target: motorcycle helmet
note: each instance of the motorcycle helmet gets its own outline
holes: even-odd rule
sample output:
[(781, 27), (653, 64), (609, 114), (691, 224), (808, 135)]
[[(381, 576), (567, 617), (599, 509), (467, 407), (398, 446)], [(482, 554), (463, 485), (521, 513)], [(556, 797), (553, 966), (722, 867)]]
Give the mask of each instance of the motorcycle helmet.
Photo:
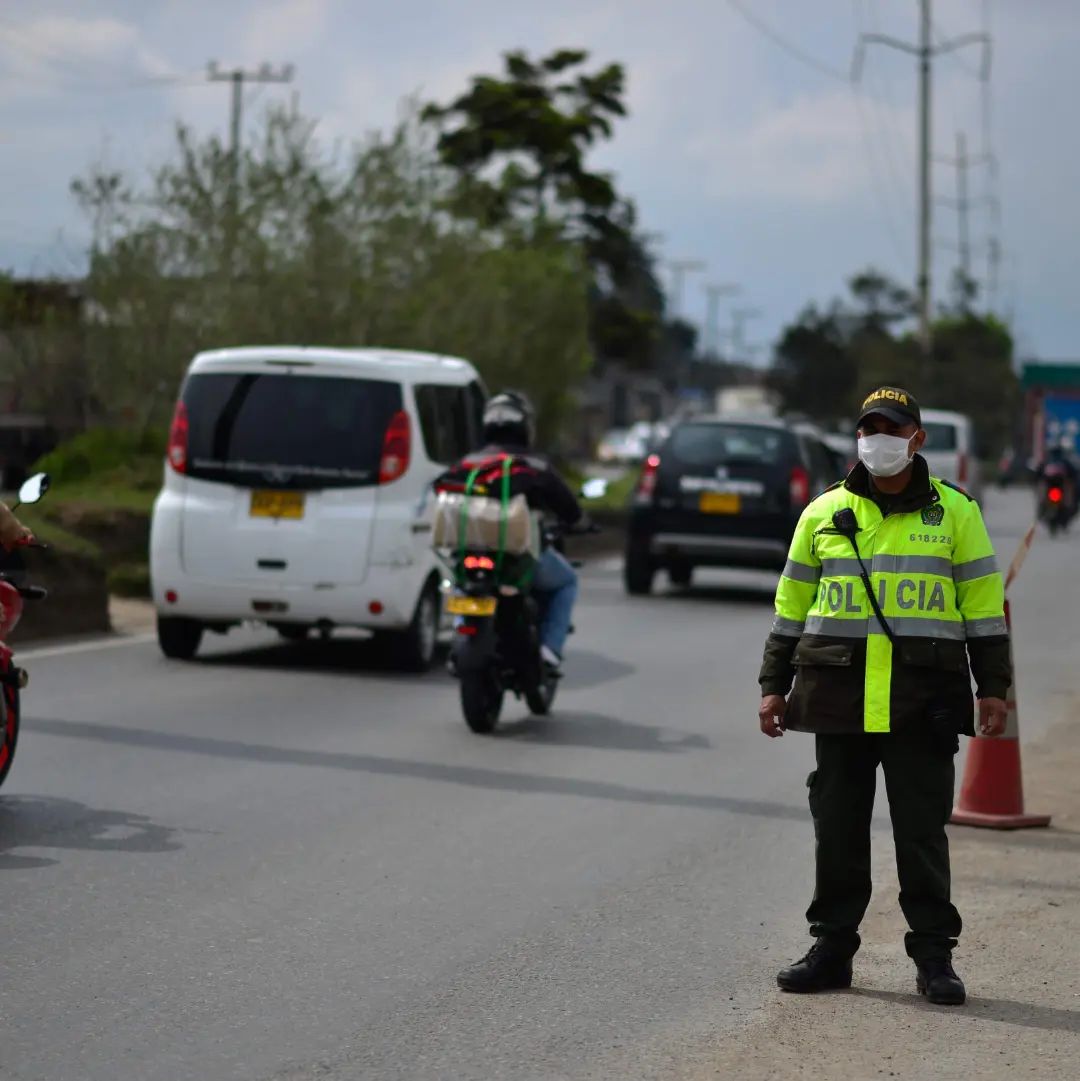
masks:
[(525, 448), (531, 447), (535, 434), (535, 412), (527, 396), (522, 392), (505, 390), (492, 397), (485, 407), (482, 420), (484, 440), (490, 444), (515, 446)]

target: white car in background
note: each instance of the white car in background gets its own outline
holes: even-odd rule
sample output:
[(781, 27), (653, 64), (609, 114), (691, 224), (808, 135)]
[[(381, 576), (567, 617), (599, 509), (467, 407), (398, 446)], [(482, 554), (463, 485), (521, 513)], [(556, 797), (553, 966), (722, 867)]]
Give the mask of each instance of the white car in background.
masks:
[(182, 385), (169, 440), (163, 488), (155, 503), (151, 532), (151, 576), (160, 648), (170, 658), (194, 657), (206, 629), (221, 632), (246, 621), (265, 622), (289, 640), (342, 627), (364, 628), (383, 638), (400, 665), (421, 671), (432, 664), (440, 625), (440, 574), (432, 547), (426, 504), (432, 481), (450, 464), (481, 443), (481, 421), (486, 395), (474, 366), (459, 358), (396, 350), (252, 347), (200, 353), (192, 362)]
[(922, 425), (928, 435), (921, 453), (928, 463), (931, 474), (957, 485), (977, 500), (982, 500), (982, 486), (980, 469), (975, 446), (973, 425), (969, 417), (957, 412), (932, 409), (921, 409)]

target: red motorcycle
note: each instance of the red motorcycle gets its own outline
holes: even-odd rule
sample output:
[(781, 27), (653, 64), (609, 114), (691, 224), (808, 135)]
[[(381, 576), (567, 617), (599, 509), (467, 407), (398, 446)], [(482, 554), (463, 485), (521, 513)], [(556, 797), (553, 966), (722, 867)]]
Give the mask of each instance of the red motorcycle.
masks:
[[(0, 737), (0, 787), (4, 783), (12, 765), (20, 727), (20, 692), (28, 684), (28, 673), (15, 664), (13, 652), (5, 640), (15, 628), (22, 616), (24, 600), (44, 599), (47, 595), (46, 589), (25, 584), (25, 571), (19, 551), (0, 554)], [(25, 482), (19, 492), (18, 500), (12, 509), (38, 502), (49, 488), (49, 477), (45, 474), (38, 474)], [(18, 546), (43, 546), (32, 543)]]

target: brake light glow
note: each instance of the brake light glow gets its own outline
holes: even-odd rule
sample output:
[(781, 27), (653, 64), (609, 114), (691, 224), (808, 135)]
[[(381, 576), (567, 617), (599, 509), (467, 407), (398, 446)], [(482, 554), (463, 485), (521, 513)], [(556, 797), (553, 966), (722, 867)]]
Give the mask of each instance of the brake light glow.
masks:
[(791, 470), (789, 481), (789, 489), (791, 502), (794, 507), (804, 507), (810, 503), (810, 478), (808, 472), (802, 466), (796, 465)]
[(408, 470), (411, 456), (411, 428), (408, 414), (404, 411), (399, 411), (389, 420), (384, 439), (379, 475), (379, 484), (384, 485), (400, 479)]
[(653, 454), (648, 456), (644, 464), (635, 494), (635, 503), (650, 503), (654, 496), (657, 485), (660, 462), (660, 456)]
[(463, 623), (456, 628), (456, 634), (467, 636), (476, 636), (478, 632), (478, 628), (474, 625)]
[(167, 452), (167, 461), (171, 468), (179, 474), (185, 474), (187, 470), (188, 441), (189, 437), (189, 423), (188, 414), (185, 403), (180, 399), (176, 406), (170, 430)]
[(1048, 489), (1048, 497), (1051, 502), (1056, 504), (1062, 502), (1063, 498), (1063, 489), (1055, 486)]
[(465, 570), (494, 570), (495, 565), (494, 560), (487, 556), (471, 556), (465, 556), (464, 563)]

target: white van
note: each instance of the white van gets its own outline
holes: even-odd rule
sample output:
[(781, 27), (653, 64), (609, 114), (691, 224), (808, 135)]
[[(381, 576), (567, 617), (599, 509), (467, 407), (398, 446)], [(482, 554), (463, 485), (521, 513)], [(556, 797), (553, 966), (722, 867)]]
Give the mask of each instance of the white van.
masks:
[(164, 485), (154, 507), (151, 534), (151, 575), (160, 647), (169, 658), (193, 658), (206, 629), (221, 632), (248, 620), (267, 623), (289, 640), (338, 627), (368, 628), (392, 646), (396, 662), (419, 671), (430, 666), (435, 652), (441, 612), (438, 570), (431, 544), (427, 502), (431, 481), (449, 464), (480, 444), (485, 391), (476, 370), (466, 360), (418, 352), (304, 347), (248, 347), (201, 353), (194, 359), (183, 382), (168, 445)]
[(931, 409), (921, 409), (922, 427), (927, 431), (926, 441), (921, 453), (927, 460), (931, 474), (956, 484), (977, 500), (982, 499), (982, 485), (974, 438), (973, 426), (969, 417), (961, 413)]

